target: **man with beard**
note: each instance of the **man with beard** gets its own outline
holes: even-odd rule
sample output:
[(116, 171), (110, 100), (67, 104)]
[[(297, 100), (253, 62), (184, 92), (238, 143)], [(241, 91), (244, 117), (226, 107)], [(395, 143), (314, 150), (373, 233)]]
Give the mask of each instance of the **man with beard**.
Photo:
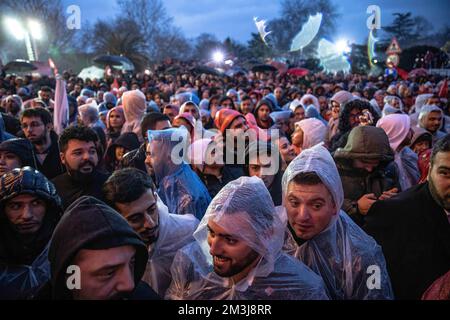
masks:
[(428, 182), (415, 186), (391, 199), (374, 203), (367, 214), (365, 229), (382, 247), (386, 259), (388, 271), (392, 281), (395, 297), (399, 299), (419, 299), (433, 281), (442, 276), (450, 269), (450, 135), (445, 135), (433, 148), (428, 178)]
[(38, 93), (39, 99), (40, 100), (45, 104), (47, 109), (49, 109), (50, 112), (53, 112), (54, 106), (54, 102), (51, 98), (53, 93), (51, 88), (47, 86), (44, 86), (43, 88), (42, 86)]
[(109, 300), (128, 299), (151, 300), (159, 298), (150, 287), (141, 281), (148, 257), (146, 246), (121, 215), (101, 201), (90, 196), (83, 196), (75, 201), (65, 212), (54, 232), (50, 246), (48, 256), (51, 272), (51, 279), (41, 287), (39, 292), (34, 298), (40, 300)]
[(61, 162), (59, 154), (60, 153), (57, 140), (58, 138), (56, 133), (52, 130), (53, 126), (51, 114), (44, 108), (32, 108), (24, 111), (21, 115), (20, 120), (24, 135), (33, 145), (34, 151), (35, 162), (37, 166), (36, 169), (45, 175), (48, 179), (52, 179), (65, 172), (65, 169)]
[(102, 186), (107, 179), (108, 175), (99, 171), (97, 167), (99, 162), (98, 152), (96, 148), (96, 144), (98, 137), (96, 133), (92, 129), (82, 126), (66, 128), (60, 136), (59, 143), (61, 162), (65, 165), (67, 172), (56, 177), (53, 181), (63, 202), (63, 207), (66, 208), (74, 201), (83, 195), (87, 195), (95, 197), (101, 200), (103, 199)]
[(105, 184), (103, 190), (108, 204), (119, 212), (128, 222), (135, 232), (139, 234), (146, 245), (149, 253), (149, 259), (142, 280), (151, 286), (160, 296), (164, 295), (171, 282), (170, 267), (177, 251), (181, 248), (194, 240), (193, 233), (197, 227), (198, 221), (193, 215), (177, 215), (169, 213), (168, 209), (157, 196), (156, 188), (151, 178), (140, 170), (133, 168), (128, 168), (114, 172)]
[(433, 144), (439, 139), (444, 137), (445, 133), (441, 131), (443, 123), (443, 119), (444, 115), (442, 110), (438, 107), (434, 105), (425, 105), (421, 110), (419, 114), (418, 121), (418, 126), (428, 131), (433, 137)]
[(194, 235), (195, 241), (178, 251), (174, 259), (171, 269), (173, 279), (165, 298), (177, 300), (287, 300), (328, 299), (322, 279), (299, 261), (281, 252), (285, 227), (285, 217), (277, 213), (269, 193), (262, 180), (256, 177), (241, 177), (225, 186), (213, 200)]

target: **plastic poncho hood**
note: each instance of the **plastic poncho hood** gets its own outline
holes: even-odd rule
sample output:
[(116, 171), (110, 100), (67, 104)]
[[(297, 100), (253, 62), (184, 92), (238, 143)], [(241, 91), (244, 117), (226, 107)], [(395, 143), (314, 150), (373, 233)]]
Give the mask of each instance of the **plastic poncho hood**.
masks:
[(188, 131), (183, 127), (164, 130), (148, 130), (148, 136), (149, 142), (148, 147), (153, 159), (153, 168), (158, 188), (158, 194), (162, 200), (168, 207), (170, 212), (178, 214), (192, 214), (200, 219), (204, 214), (211, 199), (209, 194), (206, 188), (200, 179), (185, 161), (188, 139)]
[(325, 141), (327, 132), (327, 128), (321, 120), (314, 118), (308, 118), (295, 123), (295, 127), (300, 128), (303, 132), (303, 139), (302, 150), (308, 149), (320, 143)]
[[(313, 172), (317, 174), (332, 196), (336, 205), (336, 213), (332, 218), (327, 228), (302, 244), (297, 243), (290, 231), (287, 232), (284, 250), (295, 256), (323, 278), (329, 295), (333, 299), (339, 300), (344, 299), (393, 299), (392, 289), (386, 267), (385, 260), (380, 247), (376, 242), (354, 223), (344, 211), (340, 210), (344, 197), (342, 185), (337, 168), (330, 153), (323, 146), (319, 145), (304, 151), (290, 163), (283, 177), (283, 196), (286, 196), (289, 184), (295, 176), (302, 172)], [(370, 290), (367, 285), (369, 267), (374, 265), (379, 266), (381, 274), (381, 290)]]
[(153, 245), (149, 247), (149, 259), (147, 263), (147, 267), (142, 280), (150, 285), (160, 296), (164, 297), (165, 292), (169, 286), (171, 281), (170, 268), (174, 257), (177, 251), (189, 243), (194, 241), (193, 234), (198, 225), (199, 221), (192, 215), (177, 215), (169, 213), (167, 206), (157, 196), (157, 204), (159, 219), (159, 233), (157, 241)]
[[(262, 180), (256, 177), (241, 177), (225, 186), (217, 195), (212, 202), (194, 234), (196, 241), (179, 251), (172, 265), (173, 282), (165, 298), (178, 299), (206, 299), (211, 300), (236, 299), (240, 300), (247, 299), (257, 300), (264, 299), (327, 299), (321, 279), (304, 265), (281, 252), (286, 224), (285, 217), (277, 214), (270, 196)], [(212, 222), (216, 223), (229, 234), (243, 242), (259, 254), (258, 262), (245, 278), (236, 283), (230, 278), (220, 276), (213, 271), (213, 260), (208, 243), (208, 225)]]

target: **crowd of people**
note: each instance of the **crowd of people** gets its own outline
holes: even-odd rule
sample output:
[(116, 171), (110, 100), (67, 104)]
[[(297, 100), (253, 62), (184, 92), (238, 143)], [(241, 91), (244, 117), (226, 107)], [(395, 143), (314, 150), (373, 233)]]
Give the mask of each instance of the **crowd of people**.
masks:
[[(194, 72), (189, 64), (173, 62), (157, 65), (145, 73), (105, 75), (103, 79), (82, 79), (67, 71), (53, 78), (1, 74), (0, 83), (0, 299), (116, 299), (170, 300), (255, 299), (271, 300), (450, 299), (450, 108), (447, 78), (431, 75), (406, 80), (354, 74), (311, 74), (301, 77), (270, 72), (239, 72), (231, 77)], [(60, 119), (67, 107), (67, 120)]]

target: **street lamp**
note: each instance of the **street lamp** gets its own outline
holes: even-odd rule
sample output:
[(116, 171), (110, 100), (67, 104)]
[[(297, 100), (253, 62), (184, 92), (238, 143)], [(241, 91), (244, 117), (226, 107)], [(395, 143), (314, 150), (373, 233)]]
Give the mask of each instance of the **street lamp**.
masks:
[(218, 64), (219, 64), (223, 63), (225, 58), (223, 53), (221, 51), (218, 51), (214, 52), (213, 56), (213, 60)]
[(351, 50), (351, 49), (348, 44), (348, 41), (343, 39), (336, 42), (336, 51), (341, 54), (345, 54), (350, 52)]
[(18, 40), (25, 40), (25, 44), (27, 49), (28, 59), (31, 61), (38, 61), (38, 55), (36, 43), (35, 41), (43, 39), (43, 30), (42, 25), (38, 22), (34, 20), (28, 19), (26, 28), (19, 20), (11, 17), (5, 17), (4, 22), (5, 28)]

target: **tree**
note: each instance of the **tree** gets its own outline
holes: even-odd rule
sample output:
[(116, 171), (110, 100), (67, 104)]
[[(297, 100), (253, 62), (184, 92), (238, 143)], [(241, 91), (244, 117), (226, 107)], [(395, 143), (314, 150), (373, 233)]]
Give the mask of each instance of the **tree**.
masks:
[(227, 54), (233, 57), (235, 57), (242, 60), (248, 58), (249, 56), (248, 48), (244, 45), (234, 40), (229, 37), (228, 37), (224, 40), (223, 45), (225, 50)]
[(265, 44), (258, 33), (252, 33), (251, 35), (251, 39), (249, 40), (247, 45), (249, 54), (254, 58), (258, 59), (263, 61), (264, 60), (273, 56), (274, 53), (272, 49)]
[(384, 39), (384, 43), (389, 43), (392, 37), (396, 37), (402, 47), (407, 47), (421, 43), (429, 41), (429, 36), (433, 29), (432, 25), (427, 19), (422, 16), (413, 16), (411, 12), (405, 13), (394, 13), (395, 18), (391, 24), (387, 27), (383, 27), (383, 31), (388, 34), (388, 38)]
[(148, 55), (151, 61), (158, 62), (168, 56), (175, 57), (180, 59), (189, 57), (183, 53), (190, 53), (189, 43), (183, 36), (180, 29), (173, 26), (173, 18), (169, 16), (163, 3), (161, 0), (117, 0), (118, 4), (122, 12), (121, 14), (130, 20), (135, 21), (145, 35)]
[[(50, 56), (54, 59), (58, 59), (59, 56), (73, 45), (73, 41), (75, 30), (69, 30), (66, 25), (66, 17), (64, 8), (62, 4), (61, 0), (25, 0), (21, 1), (13, 0), (0, 0), (0, 12), (5, 15), (12, 16), (25, 22), (29, 18), (33, 18), (41, 23), (45, 31), (44, 38), (36, 43), (39, 53), (40, 60), (44, 61)], [(22, 44), (19, 46), (8, 40), (0, 42), (0, 46), (6, 46), (11, 49), (18, 49), (13, 51), (14, 58), (20, 56), (24, 56), (26, 52)]]
[(215, 35), (206, 33), (203, 33), (197, 37), (194, 42), (195, 43), (194, 48), (194, 58), (200, 60), (210, 60), (212, 53), (216, 50), (224, 50), (223, 44), (219, 41)]
[(95, 54), (101, 54), (122, 55), (130, 59), (134, 64), (137, 70), (143, 70), (149, 63), (147, 56), (147, 44), (146, 37), (135, 21), (124, 18), (117, 18), (110, 22), (107, 22), (99, 20), (92, 28), (87, 28), (85, 31), (84, 40), (85, 48)]
[(166, 58), (170, 58), (180, 60), (187, 60), (192, 57), (192, 53), (193, 49), (190, 42), (184, 37), (179, 29), (175, 27), (166, 34), (160, 34), (156, 37), (156, 41), (159, 45), (157, 49), (153, 60), (157, 61), (161, 61)]
[[(270, 21), (268, 25), (268, 30), (274, 32), (267, 37), (273, 49), (276, 53), (281, 54), (289, 52), (292, 39), (293, 39), (307, 21), (310, 15), (314, 15), (321, 12), (323, 16), (321, 26), (318, 34), (311, 44), (304, 50), (303, 54), (307, 55), (311, 55), (314, 51), (320, 38), (325, 37), (331, 37), (334, 33), (338, 16), (336, 6), (333, 5), (330, 0), (320, 0), (316, 1), (300, 0), (283, 0), (281, 4), (281, 17)], [(298, 55), (297, 52), (292, 55)]]

